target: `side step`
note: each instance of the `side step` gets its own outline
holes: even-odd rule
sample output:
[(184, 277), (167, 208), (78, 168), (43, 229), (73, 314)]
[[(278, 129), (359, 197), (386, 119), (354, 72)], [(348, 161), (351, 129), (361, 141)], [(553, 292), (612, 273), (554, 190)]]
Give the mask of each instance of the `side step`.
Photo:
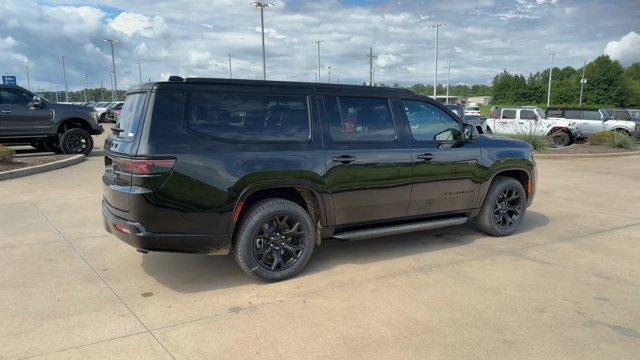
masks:
[(418, 222), (398, 225), (387, 226), (372, 228), (339, 232), (333, 235), (333, 238), (344, 240), (357, 240), (394, 235), (404, 233), (426, 230), (439, 228), (454, 225), (464, 224), (468, 219), (468, 217), (456, 217), (452, 218)]

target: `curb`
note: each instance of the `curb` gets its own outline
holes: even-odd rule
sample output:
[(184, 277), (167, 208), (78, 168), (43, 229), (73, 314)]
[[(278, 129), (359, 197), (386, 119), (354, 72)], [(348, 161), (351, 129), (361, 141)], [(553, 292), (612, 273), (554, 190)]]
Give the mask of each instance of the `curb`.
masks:
[(79, 154), (68, 158), (45, 164), (38, 165), (19, 169), (12, 170), (0, 173), (0, 181), (18, 178), (22, 177), (41, 173), (59, 169), (67, 167), (81, 162), (85, 160), (85, 155)]
[(584, 154), (549, 154), (537, 153), (533, 156), (537, 159), (555, 159), (559, 160), (566, 159), (573, 159), (596, 158), (608, 158), (636, 156), (640, 155), (640, 151), (628, 151), (630, 152), (608, 153)]

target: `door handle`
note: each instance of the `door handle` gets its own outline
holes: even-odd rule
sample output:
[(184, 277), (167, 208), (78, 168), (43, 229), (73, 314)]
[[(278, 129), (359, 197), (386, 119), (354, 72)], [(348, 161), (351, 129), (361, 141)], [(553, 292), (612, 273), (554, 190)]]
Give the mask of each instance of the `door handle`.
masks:
[(430, 153), (424, 153), (426, 154), (417, 155), (416, 158), (422, 160), (427, 161), (431, 161), (434, 157), (434, 155)]
[(1, 111), (0, 111), (1, 113), (6, 114), (12, 113), (12, 111), (10, 110), (3, 110)]
[(347, 155), (340, 155), (342, 156), (337, 156), (332, 158), (332, 161), (335, 162), (339, 162), (343, 164), (347, 164), (352, 162), (356, 160), (356, 158), (355, 156)]

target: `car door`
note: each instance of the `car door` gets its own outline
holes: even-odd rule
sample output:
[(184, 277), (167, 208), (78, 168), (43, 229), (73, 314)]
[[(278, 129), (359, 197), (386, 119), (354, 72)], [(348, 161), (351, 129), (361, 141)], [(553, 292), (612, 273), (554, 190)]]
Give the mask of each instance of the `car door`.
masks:
[(599, 132), (604, 131), (605, 127), (605, 121), (602, 115), (599, 110), (582, 110), (580, 113), (580, 118), (578, 128), (585, 134), (591, 134)]
[(458, 212), (476, 207), (481, 173), (481, 149), (476, 141), (466, 142), (462, 141), (461, 123), (434, 104), (425, 101), (411, 100), (402, 100), (401, 107), (408, 125), (412, 150), (413, 172), (413, 183), (408, 215), (427, 215), (452, 212)]
[(534, 110), (530, 109), (520, 109), (516, 121), (517, 126), (520, 131), (519, 133), (528, 134), (537, 134), (540, 132), (538, 128), (539, 126), (538, 117)]
[(411, 153), (406, 140), (399, 137), (396, 121), (393, 116), (389, 99), (381, 97), (360, 97), (344, 95), (346, 96), (323, 96), (324, 111), (325, 157), (327, 172), (324, 180), (333, 202), (335, 219), (337, 225), (405, 217), (410, 199), (412, 165), (411, 160)]
[(46, 133), (51, 125), (52, 116), (50, 111), (45, 109), (34, 109), (27, 106), (33, 100), (29, 94), (18, 89), (2, 89), (0, 92), (0, 134), (8, 136), (23, 136)]

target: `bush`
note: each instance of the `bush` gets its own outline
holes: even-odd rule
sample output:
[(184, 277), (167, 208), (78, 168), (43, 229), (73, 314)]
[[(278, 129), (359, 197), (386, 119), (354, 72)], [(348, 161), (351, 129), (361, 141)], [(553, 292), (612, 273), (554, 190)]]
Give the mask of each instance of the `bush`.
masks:
[(604, 131), (589, 135), (588, 140), (589, 144), (594, 145), (605, 145), (612, 148), (630, 149), (636, 146), (635, 140), (630, 136), (622, 132), (616, 131)]
[(13, 159), (15, 154), (14, 150), (8, 147), (6, 147), (0, 144), (0, 163), (2, 163), (6, 164), (11, 163)]
[(547, 139), (543, 136), (532, 134), (528, 134), (526, 133), (524, 134), (509, 135), (513, 138), (524, 141), (528, 143), (532, 146), (534, 150), (539, 151), (547, 149), (549, 147), (549, 143)]

